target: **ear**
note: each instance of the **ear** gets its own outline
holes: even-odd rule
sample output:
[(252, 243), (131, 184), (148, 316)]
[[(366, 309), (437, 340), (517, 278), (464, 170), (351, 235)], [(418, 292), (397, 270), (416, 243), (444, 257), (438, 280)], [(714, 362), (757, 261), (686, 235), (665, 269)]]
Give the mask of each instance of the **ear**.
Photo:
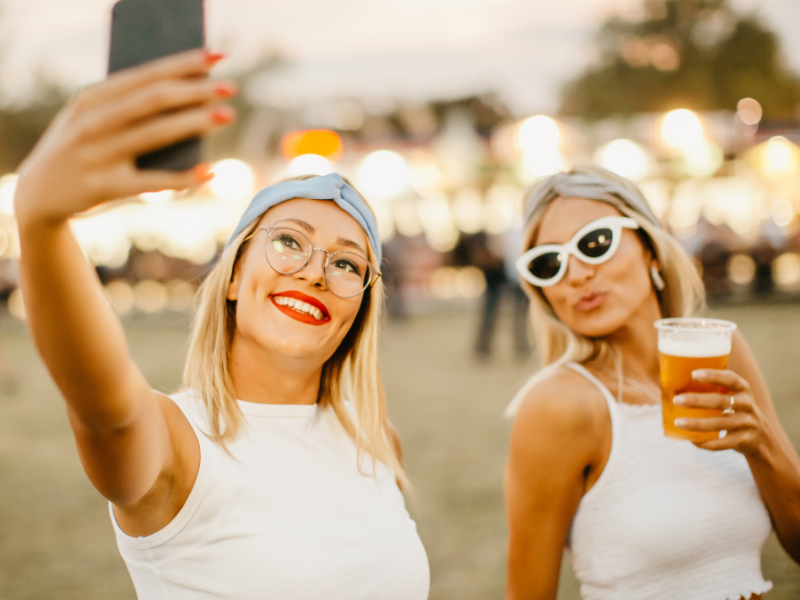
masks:
[(241, 267), (242, 257), (234, 264), (233, 274), (229, 283), (226, 299), (232, 301), (238, 301), (239, 290), (241, 283)]

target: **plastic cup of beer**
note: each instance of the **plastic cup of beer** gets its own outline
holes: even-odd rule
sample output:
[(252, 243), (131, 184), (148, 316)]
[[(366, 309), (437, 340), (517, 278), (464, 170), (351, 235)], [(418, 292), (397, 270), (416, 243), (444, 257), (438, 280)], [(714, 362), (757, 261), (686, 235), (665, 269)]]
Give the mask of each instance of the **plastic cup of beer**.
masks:
[(658, 331), (658, 344), (660, 359), (660, 372), (662, 395), (664, 433), (667, 437), (684, 440), (703, 441), (718, 439), (720, 432), (697, 432), (675, 428), (674, 421), (678, 418), (707, 418), (721, 415), (721, 410), (687, 408), (673, 405), (673, 397), (683, 393), (729, 393), (725, 387), (692, 380), (692, 372), (699, 369), (727, 370), (733, 332), (737, 326), (732, 322), (714, 319), (690, 318), (672, 318), (659, 320), (654, 324)]

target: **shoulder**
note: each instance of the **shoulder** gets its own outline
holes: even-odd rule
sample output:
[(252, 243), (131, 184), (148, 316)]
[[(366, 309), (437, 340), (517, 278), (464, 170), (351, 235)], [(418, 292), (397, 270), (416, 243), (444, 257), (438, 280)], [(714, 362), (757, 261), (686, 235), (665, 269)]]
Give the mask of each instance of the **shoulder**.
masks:
[(539, 457), (557, 456), (566, 459), (573, 457), (579, 460), (592, 461), (603, 437), (604, 429), (610, 423), (605, 402), (598, 389), (581, 374), (567, 367), (562, 367), (544, 377), (529, 388), (522, 399), (515, 417), (512, 430), (511, 453)]

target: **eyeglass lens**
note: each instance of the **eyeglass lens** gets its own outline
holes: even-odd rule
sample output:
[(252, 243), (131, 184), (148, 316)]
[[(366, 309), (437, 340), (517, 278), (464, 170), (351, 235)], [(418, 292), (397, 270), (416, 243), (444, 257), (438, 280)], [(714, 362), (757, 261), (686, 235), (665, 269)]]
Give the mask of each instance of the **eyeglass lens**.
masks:
[[(368, 261), (354, 253), (343, 251), (329, 254), (326, 261), (325, 272), (326, 283), (332, 292), (341, 297), (352, 297), (364, 291), (372, 279), (372, 268)], [(279, 228), (270, 232), (266, 246), (266, 256), (269, 263), (278, 273), (289, 274), (297, 272), (307, 264), (313, 252), (313, 246), (307, 236), (291, 229)]]

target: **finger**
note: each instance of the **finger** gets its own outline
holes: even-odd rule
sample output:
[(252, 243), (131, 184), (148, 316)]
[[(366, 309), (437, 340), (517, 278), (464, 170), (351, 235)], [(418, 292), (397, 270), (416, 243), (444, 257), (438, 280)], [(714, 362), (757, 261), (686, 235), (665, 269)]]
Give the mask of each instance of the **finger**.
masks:
[(216, 128), (227, 125), (235, 120), (236, 114), (232, 108), (225, 106), (210, 109), (192, 109), (150, 120), (145, 123), (117, 136), (105, 143), (96, 145), (94, 151), (98, 153), (97, 160), (103, 155), (112, 159), (132, 157), (156, 150), (195, 136), (200, 136)]
[(683, 393), (673, 397), (673, 405), (690, 408), (724, 410), (729, 408), (731, 404), (731, 394), (703, 393)]
[(732, 371), (728, 370), (699, 369), (692, 372), (692, 377), (695, 381), (723, 386), (734, 391), (745, 391), (749, 387), (747, 381)]
[(747, 440), (747, 433), (742, 431), (736, 431), (738, 432), (727, 433), (724, 437), (717, 439), (701, 442), (693, 442), (696, 447), (707, 450), (716, 451), (736, 449), (742, 446)]
[(79, 103), (84, 106), (89, 107), (115, 99), (154, 82), (170, 79), (193, 78), (207, 76), (211, 68), (223, 57), (219, 54), (213, 54), (204, 49), (189, 51), (148, 62), (144, 64), (112, 74), (106, 81), (86, 89), (80, 94)]
[(749, 420), (746, 415), (736, 413), (732, 415), (717, 417), (695, 418), (681, 418), (675, 419), (674, 424), (678, 428), (690, 431), (702, 432), (706, 432), (726, 430), (728, 431), (737, 430), (747, 426)]
[(97, 138), (113, 133), (122, 126), (134, 122), (159, 114), (192, 106), (199, 106), (216, 100), (233, 97), (238, 90), (233, 82), (217, 82), (205, 80), (165, 80), (153, 84), (122, 97), (116, 102), (108, 103), (86, 115), (86, 120), (83, 133), (90, 139)]

